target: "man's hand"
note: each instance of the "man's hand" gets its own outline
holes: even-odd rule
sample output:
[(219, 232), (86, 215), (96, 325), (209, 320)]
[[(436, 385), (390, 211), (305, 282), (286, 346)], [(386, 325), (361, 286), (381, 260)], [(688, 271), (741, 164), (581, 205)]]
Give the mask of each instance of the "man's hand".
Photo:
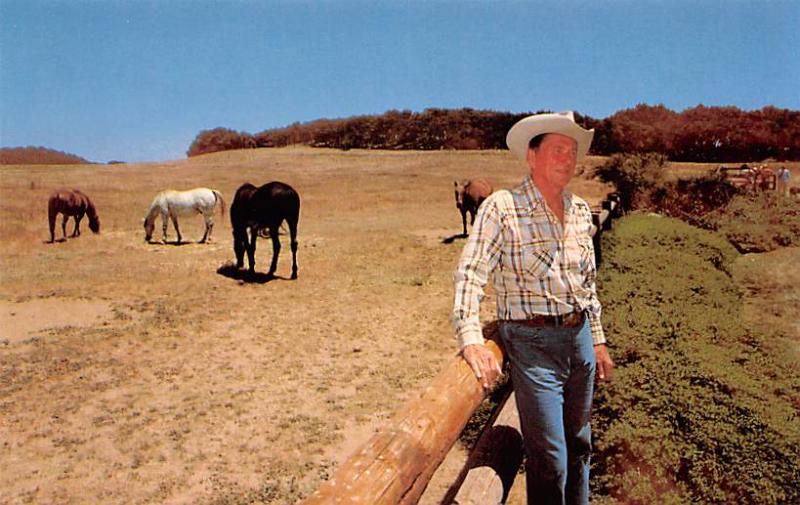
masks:
[(462, 350), (462, 356), (469, 365), (477, 378), (485, 390), (488, 390), (502, 373), (502, 370), (494, 355), (484, 344), (471, 344), (466, 346)]
[(605, 344), (598, 344), (594, 346), (596, 362), (596, 372), (597, 380), (601, 382), (611, 380), (613, 373), (614, 364), (609, 354)]

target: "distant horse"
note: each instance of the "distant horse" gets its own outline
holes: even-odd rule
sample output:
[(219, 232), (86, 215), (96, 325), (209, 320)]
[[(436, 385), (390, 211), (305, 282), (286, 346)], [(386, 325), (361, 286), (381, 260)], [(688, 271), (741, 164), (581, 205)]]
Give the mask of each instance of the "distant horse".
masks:
[(480, 205), (493, 191), (492, 185), (484, 179), (464, 179), (460, 181), (454, 181), (456, 206), (459, 210), (462, 216), (463, 236), (467, 235), (466, 213), (470, 213), (470, 225), (474, 224), (475, 217), (477, 210)]
[(144, 220), (145, 240), (150, 243), (153, 234), (156, 216), (160, 215), (162, 220), (162, 242), (166, 242), (168, 222), (168, 218), (172, 221), (177, 235), (177, 243), (181, 244), (182, 238), (178, 223), (178, 216), (196, 214), (202, 214), (205, 221), (205, 231), (200, 243), (204, 243), (211, 238), (211, 234), (213, 227), (213, 214), (215, 207), (219, 206), (222, 217), (225, 212), (225, 204), (222, 194), (216, 190), (205, 188), (197, 188), (185, 191), (166, 190), (159, 193), (152, 202)]
[(296, 256), (298, 244), (296, 239), (300, 207), (299, 194), (290, 186), (281, 182), (274, 181), (257, 188), (249, 183), (243, 184), (236, 192), (230, 212), (234, 245), (238, 268), (244, 267), (244, 251), (248, 256), (250, 273), (254, 273), (256, 240), (261, 231), (267, 229), (272, 241), (273, 253), (271, 265), (267, 275), (272, 276), (276, 272), (280, 249), (279, 230), (284, 220), (288, 225), (291, 240), (292, 260), (292, 279), (296, 279), (298, 270)]
[(94, 205), (87, 195), (78, 190), (71, 190), (61, 189), (52, 193), (48, 201), (48, 210), (50, 237), (50, 244), (55, 241), (54, 233), (57, 214), (63, 214), (62, 227), (63, 240), (66, 240), (66, 226), (69, 215), (73, 217), (75, 222), (75, 226), (71, 237), (75, 237), (80, 236), (80, 223), (85, 214), (89, 220), (89, 226), (93, 233), (98, 233), (100, 229), (100, 222)]

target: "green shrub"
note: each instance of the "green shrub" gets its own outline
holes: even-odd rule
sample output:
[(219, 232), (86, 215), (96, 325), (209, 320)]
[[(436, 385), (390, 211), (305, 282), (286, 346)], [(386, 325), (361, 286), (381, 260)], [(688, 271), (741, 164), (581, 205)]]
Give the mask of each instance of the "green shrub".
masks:
[(735, 196), (728, 205), (703, 217), (700, 224), (708, 228), (715, 229), (724, 235), (740, 252), (761, 252), (770, 251), (783, 246), (800, 245), (800, 202), (773, 192), (765, 192), (756, 194), (743, 194)]
[(720, 173), (716, 173), (694, 178), (666, 182), (660, 187), (655, 189), (651, 197), (653, 210), (665, 215), (678, 218), (696, 226), (703, 226), (705, 217), (712, 212), (726, 207), (735, 196), (741, 191)]
[(757, 334), (745, 326), (740, 317), (741, 300), (728, 272), (738, 254), (722, 235), (695, 228), (675, 219), (635, 213), (621, 221), (614, 230), (603, 235), (604, 261), (599, 280), (604, 307), (603, 318), (617, 366), (615, 380), (598, 388), (594, 417), (595, 451), (592, 486), (595, 498), (602, 503), (736, 503), (787, 504), (800, 502), (800, 425), (797, 421), (800, 407), (800, 384), (797, 367), (771, 357), (764, 342), (771, 336)]
[(650, 210), (668, 216), (677, 218), (699, 227), (719, 231), (741, 252), (765, 252), (780, 247), (800, 244), (800, 202), (769, 191), (758, 193), (744, 193), (718, 173), (690, 179), (667, 181), (664, 177), (665, 156), (654, 153), (628, 155), (615, 155), (595, 171), (602, 181), (612, 183), (620, 196), (622, 211), (627, 212), (634, 210)]
[(627, 155), (615, 154), (603, 165), (597, 168), (595, 173), (601, 180), (612, 184), (620, 196), (622, 210), (626, 212), (631, 210), (649, 207), (652, 194), (663, 186), (666, 160), (664, 155), (656, 153), (644, 153)]

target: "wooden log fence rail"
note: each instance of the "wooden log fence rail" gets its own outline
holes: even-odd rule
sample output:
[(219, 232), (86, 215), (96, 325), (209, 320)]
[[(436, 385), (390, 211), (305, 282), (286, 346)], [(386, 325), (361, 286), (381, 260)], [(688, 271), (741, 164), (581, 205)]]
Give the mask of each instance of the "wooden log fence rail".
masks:
[[(411, 400), (389, 420), (358, 450), (338, 467), (331, 478), (323, 483), (314, 493), (302, 501), (300, 505), (346, 504), (381, 505), (411, 505), (417, 503), (433, 474), (457, 440), (468, 421), (485, 398), (485, 392), (464, 360), (459, 356), (441, 371), (418, 397)], [(516, 404), (511, 392), (485, 428), (461, 473), (442, 502), (448, 505), (482, 505), (504, 503), (522, 461), (522, 441)], [(599, 239), (603, 231), (610, 229), (611, 219), (619, 215), (619, 197), (612, 192), (603, 202), (599, 211), (593, 212), (595, 251), (598, 266), (602, 257)], [(488, 347), (498, 361), (504, 362), (504, 352), (484, 328)]]
[(505, 503), (523, 459), (524, 451), (519, 417), (514, 394), (508, 384), (506, 395), (498, 405), (495, 418), (482, 433), (471, 453), (461, 473), (442, 501), (442, 505), (493, 505)]

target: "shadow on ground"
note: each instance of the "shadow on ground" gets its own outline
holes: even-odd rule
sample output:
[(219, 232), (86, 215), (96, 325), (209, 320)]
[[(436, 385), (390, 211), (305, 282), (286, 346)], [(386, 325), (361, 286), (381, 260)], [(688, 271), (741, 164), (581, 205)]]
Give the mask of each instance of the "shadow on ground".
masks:
[(468, 237), (468, 235), (462, 234), (457, 234), (449, 237), (444, 238), (442, 241), (443, 244), (449, 244), (453, 243), (456, 239), (464, 239)]
[(205, 244), (200, 241), (190, 241), (182, 240), (181, 242), (177, 242), (177, 240), (160, 241), (156, 240), (147, 241), (147, 245), (160, 245), (179, 246), (177, 247), (190, 245)]
[(252, 274), (249, 270), (237, 268), (233, 263), (226, 263), (217, 268), (217, 273), (225, 277), (233, 279), (245, 283), (250, 283), (263, 284), (277, 279), (288, 280), (285, 278), (265, 273), (253, 272)]

